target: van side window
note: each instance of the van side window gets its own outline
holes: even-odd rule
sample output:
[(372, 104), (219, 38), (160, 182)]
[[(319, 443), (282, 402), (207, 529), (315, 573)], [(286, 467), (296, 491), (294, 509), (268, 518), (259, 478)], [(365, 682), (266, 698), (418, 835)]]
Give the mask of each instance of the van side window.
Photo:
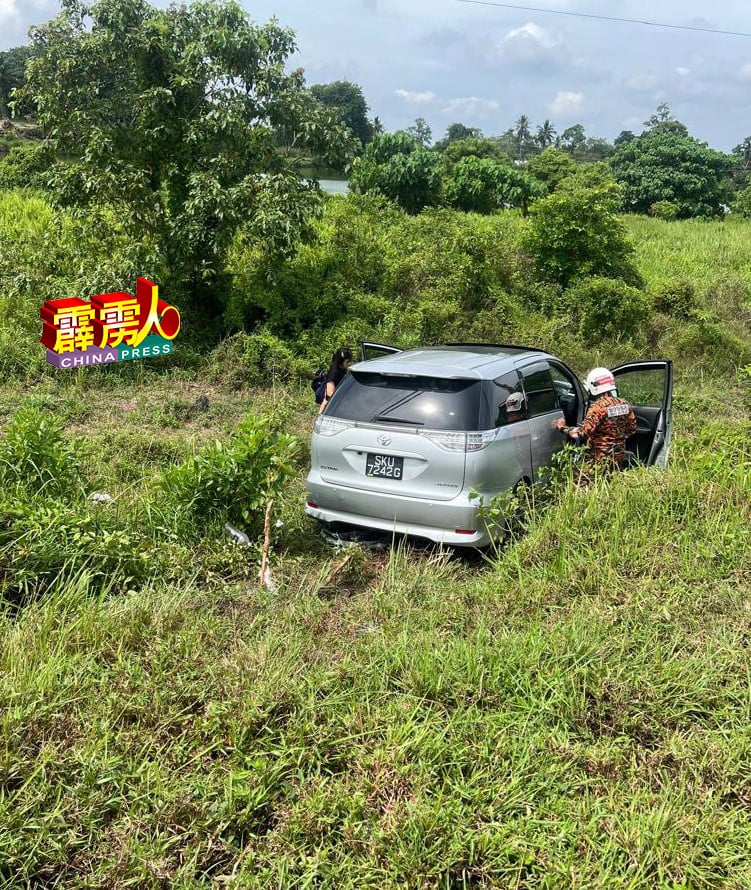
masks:
[(528, 403), (529, 415), (532, 417), (558, 410), (558, 399), (547, 364), (536, 364), (521, 370)]
[(572, 426), (576, 424), (578, 419), (579, 398), (572, 375), (556, 363), (550, 362), (549, 365), (554, 386), (558, 400), (559, 406), (563, 412), (568, 425)]
[(497, 409), (495, 423), (496, 428), (522, 420), (526, 420), (528, 416), (526, 400), (518, 373), (515, 371), (495, 379), (493, 389), (493, 399)]

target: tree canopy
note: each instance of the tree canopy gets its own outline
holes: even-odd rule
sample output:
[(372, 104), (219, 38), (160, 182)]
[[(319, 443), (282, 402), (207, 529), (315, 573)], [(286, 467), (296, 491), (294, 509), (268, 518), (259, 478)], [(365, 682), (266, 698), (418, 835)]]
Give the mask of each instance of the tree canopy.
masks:
[(422, 148), (414, 138), (404, 131), (375, 135), (372, 141), (366, 148), (363, 157), (355, 162), (350, 181), (350, 188), (356, 192), (382, 195), (396, 202), (410, 213), (417, 213), (425, 207), (439, 204), (441, 192), (441, 158), (438, 153)]
[(229, 244), (240, 229), (272, 250), (292, 250), (318, 200), (317, 188), (299, 177), (276, 149), (275, 127), (282, 125), (293, 131), (302, 143), (335, 164), (352, 145), (345, 128), (326, 113), (305, 88), (302, 73), (284, 69), (295, 47), (293, 33), (274, 22), (256, 26), (238, 3), (207, 0), (158, 10), (143, 0), (99, 0), (89, 7), (79, 0), (66, 0), (61, 15), (31, 32), (38, 54), (28, 63), (25, 95), (37, 103), (39, 120), (61, 160), (51, 172), (57, 197), (72, 205), (102, 202), (113, 204), (138, 233), (153, 240), (161, 250), (171, 274), (199, 304), (216, 312), (222, 307), (212, 303), (212, 290), (221, 276)]
[(505, 207), (519, 207), (526, 212), (529, 201), (541, 192), (540, 186), (531, 176), (506, 163), (500, 163), (494, 159), (465, 156), (455, 164), (446, 181), (446, 199), (450, 205), (461, 210), (488, 214)]
[(369, 109), (360, 86), (348, 81), (336, 81), (328, 84), (316, 84), (310, 87), (311, 92), (319, 102), (333, 110), (342, 122), (348, 126), (359, 140), (363, 147), (373, 138), (373, 125), (367, 117)]
[[(34, 47), (28, 45), (15, 47), (0, 53), (0, 116), (8, 116), (11, 110), (10, 103), (14, 100), (13, 91), (22, 87), (25, 81), (25, 64), (35, 53)], [(24, 116), (33, 112), (33, 105), (29, 100), (18, 99), (12, 109), (16, 115)]]
[(624, 206), (627, 211), (647, 213), (655, 203), (668, 201), (678, 206), (678, 217), (710, 217), (722, 214), (724, 206), (730, 199), (730, 174), (733, 164), (732, 158), (681, 132), (679, 128), (665, 128), (662, 121), (652, 130), (626, 143), (622, 143), (608, 162), (615, 177), (624, 187)]

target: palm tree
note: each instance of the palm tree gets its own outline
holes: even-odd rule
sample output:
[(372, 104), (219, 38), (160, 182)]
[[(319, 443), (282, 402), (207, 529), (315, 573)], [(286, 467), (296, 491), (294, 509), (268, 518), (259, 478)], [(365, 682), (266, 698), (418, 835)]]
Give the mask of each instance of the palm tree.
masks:
[(515, 129), (514, 134), (518, 143), (519, 155), (519, 161), (522, 161), (522, 153), (524, 144), (530, 139), (530, 123), (529, 118), (525, 115), (521, 115), (515, 124)]
[(538, 126), (535, 140), (541, 149), (544, 150), (549, 147), (555, 142), (556, 136), (556, 131), (554, 127), (547, 118), (542, 125)]

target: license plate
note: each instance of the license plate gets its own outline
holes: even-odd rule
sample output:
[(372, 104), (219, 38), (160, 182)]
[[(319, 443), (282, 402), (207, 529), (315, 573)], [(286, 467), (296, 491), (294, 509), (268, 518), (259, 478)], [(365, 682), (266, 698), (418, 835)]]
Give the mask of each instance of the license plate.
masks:
[(396, 480), (401, 480), (403, 476), (403, 457), (397, 456), (366, 453), (366, 475), (372, 477), (392, 478)]

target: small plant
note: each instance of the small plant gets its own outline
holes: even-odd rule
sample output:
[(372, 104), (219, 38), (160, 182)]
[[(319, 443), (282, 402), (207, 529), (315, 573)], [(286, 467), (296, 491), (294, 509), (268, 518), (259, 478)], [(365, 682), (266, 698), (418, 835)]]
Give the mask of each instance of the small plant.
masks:
[(523, 532), (542, 515), (547, 508), (558, 502), (563, 492), (570, 488), (579, 474), (583, 455), (581, 447), (567, 443), (553, 456), (551, 466), (538, 470), (538, 477), (534, 485), (520, 483), (512, 489), (499, 493), (486, 501), (480, 493), (474, 491), (469, 494), (470, 500), (479, 500), (477, 514), (487, 527), (502, 536), (514, 537)]
[(158, 485), (167, 497), (184, 532), (189, 535), (201, 534), (213, 525), (228, 522), (242, 527), (251, 537), (259, 537), (263, 531), (264, 509), (268, 500), (279, 495), (286, 480), (295, 470), (294, 460), (300, 445), (298, 438), (280, 431), (277, 424), (268, 418), (250, 415), (242, 421), (229, 442), (218, 440), (198, 454), (178, 465), (166, 470)]
[(666, 221), (676, 220), (680, 212), (680, 208), (676, 203), (666, 200), (661, 200), (652, 204), (650, 208), (650, 215), (658, 219)]
[(48, 410), (31, 406), (27, 406), (18, 410), (13, 417), (4, 439), (0, 439), (0, 481), (6, 485), (20, 485), (32, 492), (43, 490), (49, 495), (67, 497), (79, 494), (83, 487), (80, 462), (75, 449), (64, 437), (62, 421), (52, 416)]

